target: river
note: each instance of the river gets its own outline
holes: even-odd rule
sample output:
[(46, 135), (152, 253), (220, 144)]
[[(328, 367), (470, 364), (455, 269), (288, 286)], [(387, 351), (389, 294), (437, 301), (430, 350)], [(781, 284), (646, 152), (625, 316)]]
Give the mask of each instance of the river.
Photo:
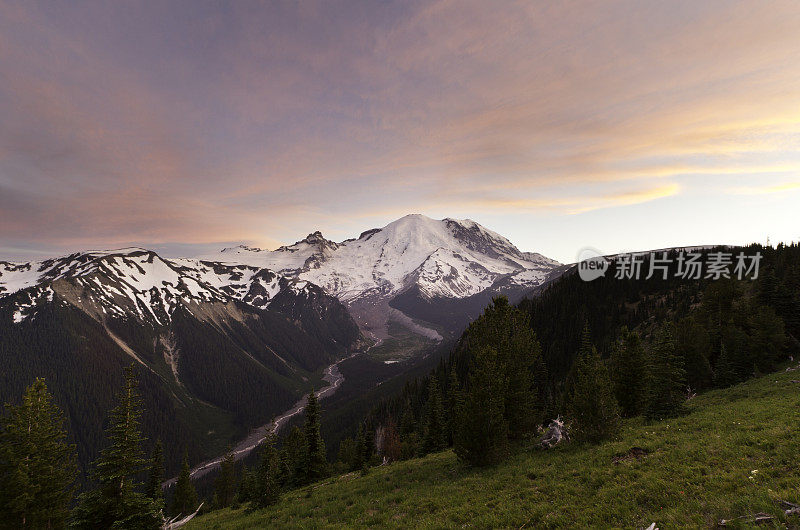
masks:
[[(301, 413), (306, 404), (307, 396), (304, 396), (291, 408), (268, 423), (254, 429), (232, 449), (236, 461), (246, 456), (263, 442), (266, 437), (267, 433), (276, 433), (287, 423), (289, 419)], [(319, 400), (331, 395), (338, 389), (344, 380), (339, 368), (340, 363), (360, 353), (356, 352), (327, 367), (323, 380), (329, 384), (315, 393)], [(225, 455), (222, 455), (216, 458), (203, 462), (194, 467), (190, 472), (191, 478), (196, 479), (219, 467)], [(176, 476), (162, 483), (163, 488), (172, 486), (177, 480)]]

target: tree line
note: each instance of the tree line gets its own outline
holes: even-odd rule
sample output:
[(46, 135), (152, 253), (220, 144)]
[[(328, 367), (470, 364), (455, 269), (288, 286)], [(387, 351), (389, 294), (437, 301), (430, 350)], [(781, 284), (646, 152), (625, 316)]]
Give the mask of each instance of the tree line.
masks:
[[(162, 487), (165, 480), (165, 457), (163, 444), (158, 439), (149, 458), (143, 454), (144, 437), (141, 430), (142, 402), (132, 364), (124, 370), (124, 383), (117, 396), (117, 404), (109, 413), (105, 446), (92, 464), (90, 488), (76, 497), (79, 479), (75, 444), (69, 443), (63, 413), (55, 403), (43, 379), (39, 378), (25, 390), (20, 405), (8, 405), (0, 421), (0, 528), (126, 528), (149, 529), (161, 528), (170, 517), (186, 516), (198, 510), (200, 504), (191, 476), (188, 454), (184, 452), (181, 470), (168, 503)], [(325, 445), (320, 432), (320, 408), (315, 394), (310, 392), (305, 410), (304, 430), (296, 428), (287, 438), (281, 451), (277, 450), (275, 436), (270, 433), (261, 445), (259, 462), (252, 470), (244, 468), (239, 481), (234, 455), (230, 450), (221, 463), (210, 509), (245, 503), (254, 508), (262, 508), (275, 503), (284, 489), (314, 482), (328, 475), (331, 470), (325, 455)]]
[[(673, 277), (642, 280), (605, 278), (587, 283), (568, 273), (536, 297), (512, 306), (502, 297), (494, 299), (479, 318), (469, 326), (449, 356), (429, 376), (408, 383), (401, 393), (380, 403), (363, 421), (376, 429), (392, 429), (399, 418), (399, 456), (406, 459), (452, 446), (462, 462), (481, 466), (502, 460), (511, 450), (535, 436), (544, 423), (562, 414), (575, 441), (595, 443), (615, 435), (622, 417), (644, 416), (650, 422), (680, 414), (688, 397), (705, 390), (728, 386), (776, 369), (789, 355), (800, 352), (800, 247), (794, 243), (773, 248), (754, 245), (744, 250), (763, 253), (762, 270), (757, 279), (745, 281), (726, 279), (689, 281)], [(345, 440), (342, 446), (349, 448), (353, 441)]]
[[(304, 487), (334, 473), (365, 472), (372, 466), (452, 448), (463, 463), (479, 466), (499, 463), (517, 448), (532, 442), (546, 421), (562, 413), (574, 441), (594, 444), (616, 435), (622, 417), (644, 416), (650, 422), (680, 414), (687, 399), (696, 392), (728, 386), (776, 368), (791, 354), (799, 351), (797, 318), (800, 313), (800, 250), (797, 245), (762, 248), (765, 255), (765, 273), (754, 281), (719, 280), (676, 283), (671, 280), (582, 282), (573, 273), (557, 281), (539, 297), (513, 306), (503, 297), (497, 297), (467, 329), (451, 353), (429, 376), (409, 382), (399, 394), (382, 402), (359, 423), (356, 434), (340, 442), (336, 461), (329, 464), (320, 428), (321, 409), (313, 391), (309, 394), (302, 428), (296, 426), (280, 441), (270, 434), (261, 446), (258, 461), (249, 466), (238, 464), (230, 450), (221, 463), (208, 509), (245, 505), (257, 510), (276, 503), (285, 490)], [(100, 527), (157, 528), (169, 516), (192, 513), (199, 505), (186, 451), (170, 503), (161, 489), (165, 473), (165, 447), (157, 441), (149, 458), (144, 458), (140, 420), (143, 408), (133, 367), (129, 366), (105, 432), (105, 446), (91, 466), (91, 487), (74, 499), (78, 479), (74, 445), (69, 444), (63, 415), (40, 378), (27, 388), (19, 405), (10, 406), (0, 421), (0, 525), (11, 528)]]

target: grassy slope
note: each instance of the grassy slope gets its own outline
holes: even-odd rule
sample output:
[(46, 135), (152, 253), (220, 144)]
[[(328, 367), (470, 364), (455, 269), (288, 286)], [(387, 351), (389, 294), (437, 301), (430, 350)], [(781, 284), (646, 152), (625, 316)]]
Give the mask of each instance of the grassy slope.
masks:
[[(567, 445), (548, 451), (526, 449), (496, 468), (473, 470), (461, 466), (451, 451), (371, 470), (367, 476), (345, 475), (315, 486), (310, 496), (307, 490), (288, 492), (277, 506), (265, 511), (223, 510), (193, 520), (189, 528), (225, 528), (354, 526), (485, 527), (607, 527), (642, 528), (655, 521), (661, 528), (712, 527), (720, 520), (761, 511), (779, 516), (781, 523), (793, 528), (800, 526), (800, 517), (784, 518), (774, 499), (800, 502), (800, 382), (800, 370), (769, 375), (727, 389), (710, 392), (690, 400), (686, 416), (648, 425), (638, 419), (627, 421), (618, 439), (595, 447)], [(613, 457), (627, 453), (633, 447), (642, 447), (650, 453), (642, 458), (613, 463)]]

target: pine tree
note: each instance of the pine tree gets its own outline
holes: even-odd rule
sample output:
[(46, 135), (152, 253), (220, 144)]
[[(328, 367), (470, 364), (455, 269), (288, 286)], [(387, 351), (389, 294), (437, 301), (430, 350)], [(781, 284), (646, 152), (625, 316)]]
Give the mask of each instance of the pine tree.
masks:
[(434, 374), (429, 378), (428, 389), (429, 391), (426, 405), (425, 428), (423, 442), (423, 451), (427, 453), (439, 451), (445, 448), (447, 443), (446, 434), (446, 421), (444, 415), (441, 390)]
[(467, 333), (469, 348), (475, 352), (484, 347), (492, 347), (497, 353), (497, 362), (502, 371), (505, 387), (499, 390), (504, 400), (504, 408), (503, 415), (508, 426), (510, 438), (519, 439), (535, 430), (538, 417), (533, 373), (537, 359), (541, 354), (541, 349), (535, 334), (529, 324), (527, 315), (510, 304), (505, 296), (497, 296), (480, 317), (469, 326)]
[(550, 389), (550, 383), (548, 369), (543, 357), (539, 354), (534, 365), (534, 375), (533, 380), (537, 414), (536, 419), (536, 423), (540, 425), (545, 421), (554, 417), (553, 406), (554, 406), (552, 396)]
[(717, 387), (724, 388), (731, 386), (737, 382), (737, 375), (725, 345), (723, 343), (720, 355), (718, 357), (714, 372), (714, 383)]
[(184, 452), (182, 468), (177, 480), (171, 507), (171, 514), (174, 516), (191, 514), (197, 509), (198, 503), (198, 498), (197, 493), (191, 479), (191, 473), (188, 461), (188, 453)]
[(365, 437), (365, 431), (364, 422), (360, 423), (355, 442), (356, 449), (355, 458), (353, 464), (353, 469), (358, 470), (367, 467), (367, 461), (365, 457), (365, 453), (364, 448), (367, 444)]
[(451, 368), (449, 378), (447, 400), (447, 425), (448, 443), (452, 443), (455, 437), (455, 433), (457, 429), (457, 415), (458, 411), (462, 405), (463, 400), (460, 382), (457, 373), (454, 368)]
[(575, 361), (571, 387), (567, 399), (567, 415), (570, 422), (572, 437), (577, 441), (597, 443), (614, 435), (619, 427), (619, 407), (613, 394), (611, 380), (606, 367), (590, 340), (587, 326), (584, 331), (581, 342), (581, 350)]
[(508, 437), (508, 428), (504, 415), (504, 390), (506, 386), (504, 368), (499, 364), (497, 351), (485, 345), (475, 353), (463, 402), (457, 415), (458, 419), (454, 448), (459, 459), (469, 464), (478, 466), (494, 464), (502, 460), (507, 455)]
[(287, 484), (296, 485), (305, 483), (305, 458), (306, 452), (305, 437), (301, 429), (295, 425), (283, 440), (282, 447), (282, 455), (284, 472), (287, 476), (283, 477), (283, 483)]
[(363, 460), (366, 466), (369, 467), (375, 464), (376, 448), (375, 427), (369, 423), (364, 423), (364, 435), (362, 449)]
[(237, 499), (239, 503), (244, 503), (253, 500), (255, 487), (255, 478), (253, 473), (245, 466), (243, 466), (241, 480), (239, 486), (238, 495)]
[(7, 415), (0, 419), (0, 508), (0, 528), (54, 528), (63, 526), (69, 512), (67, 507), (74, 492), (74, 484), (77, 474), (75, 447), (66, 443), (63, 413), (53, 402), (43, 379), (38, 379), (25, 390), (21, 404), (17, 406), (7, 405)]
[(634, 417), (643, 411), (646, 399), (645, 392), (646, 370), (646, 362), (645, 351), (638, 334), (634, 332), (630, 332), (627, 327), (622, 327), (620, 334), (620, 338), (613, 348), (610, 359), (611, 372), (615, 397), (620, 406), (622, 414), (627, 417)]
[(358, 457), (358, 450), (355, 439), (348, 437), (340, 442), (337, 460), (342, 463), (344, 468), (348, 471), (352, 471), (356, 469)]
[(163, 492), (161, 486), (164, 480), (165, 471), (164, 464), (163, 446), (160, 439), (156, 441), (152, 454), (149, 475), (145, 490), (145, 494), (152, 499), (163, 499)]
[(390, 417), (388, 419), (384, 428), (384, 432), (382, 448), (382, 455), (386, 458), (388, 462), (393, 462), (399, 460), (401, 456), (401, 447), (399, 434), (395, 421)]
[(274, 435), (269, 433), (262, 444), (261, 457), (255, 473), (252, 496), (251, 497), (253, 508), (265, 508), (278, 502), (280, 495), (280, 486), (278, 480), (279, 468), (280, 464), (278, 454), (275, 448), (275, 442)]
[(119, 404), (110, 412), (110, 426), (106, 432), (108, 446), (104, 448), (95, 464), (94, 477), (98, 487), (81, 495), (72, 513), (70, 525), (77, 528), (99, 528), (118, 527), (159, 528), (164, 520), (161, 514), (162, 503), (136, 491), (141, 486), (135, 477), (145, 469), (147, 460), (143, 457), (141, 447), (143, 440), (139, 425), (139, 419), (142, 413), (133, 363), (124, 370), (124, 384), (119, 396)]
[(707, 330), (694, 318), (683, 318), (676, 327), (676, 347), (679, 355), (682, 356), (687, 375), (687, 384), (694, 392), (706, 390), (711, 387), (713, 382), (713, 374), (709, 358), (711, 350), (711, 342)]
[(308, 394), (307, 403), (304, 411), (305, 415), (304, 431), (306, 451), (304, 465), (304, 473), (306, 482), (310, 483), (327, 476), (327, 470), (328, 466), (325, 449), (325, 445), (320, 430), (320, 410), (317, 398), (313, 391)]
[(645, 415), (650, 420), (673, 416), (679, 413), (685, 401), (686, 384), (686, 376), (682, 358), (677, 354), (673, 323), (669, 323), (656, 332), (652, 348), (649, 370), (650, 374), (648, 386), (648, 400)]
[(400, 435), (406, 435), (410, 434), (416, 430), (416, 420), (410, 403), (406, 402), (404, 406), (400, 421)]
[(228, 507), (234, 502), (236, 490), (235, 461), (235, 457), (231, 448), (229, 447), (227, 452), (220, 465), (220, 469), (215, 482), (215, 494), (217, 497), (217, 506), (221, 508)]
[(759, 370), (763, 372), (769, 371), (774, 369), (783, 356), (783, 352), (787, 341), (784, 322), (781, 318), (777, 316), (774, 309), (770, 307), (760, 306), (751, 310), (747, 323), (749, 329), (750, 349), (760, 355), (756, 360)]

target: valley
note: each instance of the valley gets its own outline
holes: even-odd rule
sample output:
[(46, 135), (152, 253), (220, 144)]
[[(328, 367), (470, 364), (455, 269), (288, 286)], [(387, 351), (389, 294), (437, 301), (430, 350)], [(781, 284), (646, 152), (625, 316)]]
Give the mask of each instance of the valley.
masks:
[[(179, 445), (189, 439), (189, 459), (195, 469), (216, 458), (230, 442), (243, 451), (262, 436), (273, 416), (297, 409), (298, 401), (312, 386), (320, 384), (322, 371), (355, 352), (371, 349), (365, 356), (387, 366), (386, 376), (373, 384), (414, 371), (445, 339), (452, 340), (495, 293), (521, 293), (539, 285), (558, 264), (537, 254), (521, 252), (505, 238), (471, 221), (437, 220), (412, 214), (337, 244), (315, 232), (299, 242), (270, 251), (240, 246), (200, 258), (169, 258), (143, 248), (79, 252), (65, 256), (24, 263), (0, 262), (0, 365), (15, 377), (0, 389), (0, 400), (12, 400), (31, 376), (46, 376), (78, 433), (96, 431), (113, 396), (109, 390), (100, 391), (91, 379), (99, 355), (110, 368), (98, 376), (108, 390), (126, 362), (135, 361), (140, 377), (148, 385), (146, 423), (148, 437)], [(77, 445), (83, 468), (97, 456), (100, 443), (88, 437)], [(446, 307), (448, 319), (428, 321), (430, 307)], [(177, 473), (179, 454), (171, 454), (166, 465), (171, 474)], [(90, 342), (57, 340), (61, 334), (77, 337), (96, 337)], [(102, 408), (87, 415), (88, 395)], [(74, 391), (75, 384), (89, 389), (85, 395)], [(57, 341), (55, 351), (44, 344)], [(72, 374), (68, 384), (60, 374)], [(351, 407), (337, 399), (336, 407)]]
[(149, 530), (285, 528), (559, 529), (800, 528), (800, 113), (800, 2), (623, 0), (615, 2), (457, 1), (96, 1), (0, 0), (0, 530)]
[[(248, 435), (230, 449), (236, 460), (240, 460), (246, 457), (263, 442), (266, 434), (277, 434), (288, 421), (302, 412), (307, 402), (307, 397), (303, 397), (287, 411), (275, 417), (268, 423), (252, 429)], [(344, 376), (339, 372), (338, 364), (345, 360), (361, 353), (357, 352), (328, 366), (325, 370), (323, 378), (327, 385), (315, 391), (317, 398), (321, 400), (335, 393), (344, 380)], [(218, 468), (224, 457), (223, 455), (216, 458), (202, 462), (191, 469), (190, 476), (194, 479), (198, 479)], [(163, 482), (163, 487), (169, 488), (176, 482), (177, 476)]]

